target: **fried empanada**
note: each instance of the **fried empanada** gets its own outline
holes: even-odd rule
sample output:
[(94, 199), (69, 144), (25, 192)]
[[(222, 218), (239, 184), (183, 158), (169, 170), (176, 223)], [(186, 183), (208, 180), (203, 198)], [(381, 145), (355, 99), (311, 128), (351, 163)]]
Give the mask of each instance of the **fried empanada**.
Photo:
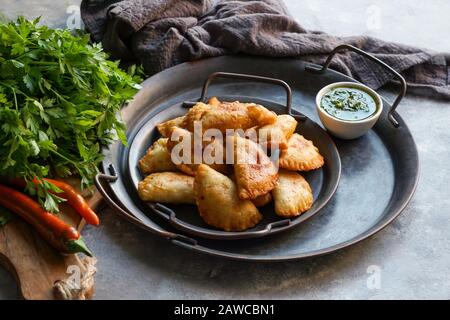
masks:
[(198, 103), (189, 110), (183, 123), (183, 127), (190, 131), (194, 131), (194, 127), (195, 121), (200, 121), (202, 126), (202, 132), (212, 128), (220, 130), (220, 132), (225, 133), (227, 129), (241, 129), (245, 130), (255, 126), (260, 126), (276, 122), (276, 114), (262, 106), (251, 103), (241, 103), (237, 101), (235, 102), (223, 102), (217, 105), (216, 101), (214, 105), (209, 105), (202, 103)]
[[(189, 175), (194, 176), (199, 165), (204, 162), (204, 151), (207, 147), (211, 152), (207, 155), (211, 155), (211, 159), (208, 159), (207, 165), (216, 170), (223, 173), (227, 173), (227, 166), (224, 161), (224, 150), (222, 141), (216, 140), (209, 142), (204, 142), (199, 151), (194, 146), (194, 134), (187, 130), (176, 127), (173, 127), (167, 145), (172, 160), (179, 170)], [(186, 149), (190, 153), (186, 155), (182, 152)], [(198, 151), (197, 157), (195, 157), (195, 151)], [(174, 141), (173, 139), (179, 139)]]
[(158, 130), (163, 137), (169, 137), (172, 127), (183, 127), (183, 124), (185, 120), (185, 116), (181, 116), (164, 122), (159, 124), (156, 126)]
[(148, 149), (146, 153), (139, 161), (139, 168), (142, 173), (147, 174), (158, 172), (173, 171), (177, 171), (177, 167), (173, 163), (170, 156), (170, 153), (167, 147), (168, 138), (160, 138), (152, 144), (152, 146)]
[(194, 192), (200, 215), (207, 224), (228, 231), (240, 231), (245, 230), (254, 226), (262, 219), (262, 216), (252, 202), (248, 200), (242, 200), (238, 197), (235, 183), (228, 177), (214, 170), (208, 166), (202, 164), (198, 167), (194, 182)]
[(142, 181), (138, 185), (138, 192), (141, 199), (145, 201), (180, 204), (184, 203), (187, 204), (196, 204), (193, 188), (194, 178), (179, 172), (163, 172), (161, 173), (154, 173), (149, 175)]
[(258, 126), (258, 127), (266, 125), (275, 123), (277, 119), (277, 116), (275, 112), (269, 110), (263, 106), (258, 104), (250, 103), (245, 103), (247, 104), (243, 104), (247, 109), (248, 116), (252, 119), (253, 123), (250, 127), (254, 126)]
[(258, 131), (258, 140), (261, 145), (267, 148), (267, 150), (279, 148), (283, 149), (287, 148), (288, 140), (295, 131), (297, 125), (297, 121), (292, 116), (288, 115), (278, 115), (275, 123), (263, 126)]
[(251, 200), (256, 207), (262, 207), (266, 205), (271, 202), (272, 198), (272, 196), (270, 192), (269, 193), (262, 195), (259, 196), (252, 200)]
[(320, 154), (318, 148), (313, 145), (312, 141), (305, 139), (301, 134), (294, 133), (288, 141), (288, 146), (286, 150), (282, 150), (279, 162), (280, 167), (290, 170), (308, 171), (322, 167), (324, 163), (324, 159)]
[(201, 102), (197, 102), (193, 107), (191, 107), (185, 116), (184, 120), (181, 126), (178, 126), (184, 128), (192, 132), (194, 132), (194, 126), (196, 121), (201, 121), (203, 116), (207, 111), (208, 110), (215, 107)]
[(217, 97), (213, 97), (208, 100), (208, 105), (215, 106), (219, 106), (221, 103), (218, 99)]
[(278, 184), (272, 191), (275, 207), (275, 211), (277, 215), (285, 217), (292, 217), (297, 216), (311, 208), (313, 201), (313, 195), (309, 184), (301, 175), (296, 172), (292, 172), (284, 170), (280, 170), (279, 175)]
[[(266, 205), (272, 201), (272, 196), (270, 192), (266, 193), (268, 194), (264, 194), (259, 196), (254, 199), (251, 200), (253, 204), (257, 207), (262, 207)], [(228, 177), (235, 183), (236, 183), (236, 179), (234, 174), (232, 174)]]
[(238, 196), (242, 199), (254, 199), (271, 191), (275, 186), (277, 182), (277, 169), (271, 160), (256, 142), (237, 136), (233, 136), (228, 139), (233, 139), (234, 163), (234, 173), (238, 188)]

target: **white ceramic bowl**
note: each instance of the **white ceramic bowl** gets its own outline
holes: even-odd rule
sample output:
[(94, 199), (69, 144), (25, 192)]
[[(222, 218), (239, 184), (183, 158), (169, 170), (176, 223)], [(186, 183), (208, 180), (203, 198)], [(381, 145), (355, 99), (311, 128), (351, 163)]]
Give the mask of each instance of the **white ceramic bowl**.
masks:
[[(332, 134), (337, 137), (343, 139), (354, 139), (363, 135), (374, 126), (382, 112), (383, 106), (381, 97), (372, 89), (362, 84), (351, 82), (335, 82), (324, 87), (316, 94), (316, 109), (320, 119), (325, 128)], [(352, 121), (339, 119), (331, 115), (321, 108), (320, 105), (321, 100), (324, 95), (336, 87), (347, 87), (359, 89), (368, 93), (375, 99), (377, 110), (372, 115), (364, 119)]]

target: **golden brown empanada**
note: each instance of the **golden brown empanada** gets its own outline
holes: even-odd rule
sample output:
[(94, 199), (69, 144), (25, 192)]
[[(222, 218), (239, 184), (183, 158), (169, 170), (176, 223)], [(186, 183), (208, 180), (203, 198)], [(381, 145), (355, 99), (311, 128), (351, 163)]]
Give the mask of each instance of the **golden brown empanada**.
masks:
[(163, 172), (161, 173), (154, 173), (149, 175), (142, 181), (138, 185), (138, 192), (141, 199), (145, 201), (180, 204), (184, 203), (189, 204), (196, 204), (193, 188), (194, 178), (179, 172)]
[[(256, 207), (262, 207), (266, 205), (272, 201), (272, 196), (270, 192), (267, 193), (262, 195), (261, 195), (251, 200)], [(235, 184), (236, 182), (236, 178), (234, 174), (230, 174), (229, 177)]]
[(156, 126), (158, 130), (163, 137), (169, 137), (172, 127), (182, 127), (185, 119), (185, 116), (181, 116), (164, 122), (159, 124)]
[(254, 199), (269, 192), (275, 187), (277, 180), (277, 169), (270, 159), (257, 143), (247, 139), (237, 136), (233, 136), (228, 139), (233, 139), (234, 163), (234, 173), (238, 188), (238, 196), (242, 199)]
[(199, 102), (189, 110), (183, 123), (183, 127), (190, 131), (194, 131), (194, 125), (195, 121), (201, 121), (202, 131), (213, 128), (220, 130), (220, 132), (225, 133), (227, 129), (241, 129), (245, 130), (254, 126), (260, 126), (276, 122), (276, 114), (262, 106), (251, 103), (241, 103), (237, 101), (233, 102), (223, 102), (218, 105), (209, 105)]
[(217, 97), (213, 97), (209, 99), (208, 104), (208, 105), (215, 106), (219, 106), (221, 103), (218, 99)]
[(297, 121), (292, 116), (288, 115), (278, 115), (275, 123), (263, 126), (258, 131), (259, 143), (267, 148), (268, 151), (271, 147), (274, 148), (279, 148), (283, 149), (287, 148), (288, 140), (295, 131), (297, 125)]
[(288, 141), (288, 145), (287, 149), (281, 151), (281, 155), (279, 161), (279, 166), (286, 169), (290, 170), (294, 170), (307, 171), (315, 169), (322, 167), (324, 163), (324, 159), (320, 154), (318, 149), (313, 145), (312, 141), (306, 139), (301, 135), (294, 133)]
[(254, 199), (251, 200), (256, 207), (262, 207), (266, 205), (271, 202), (272, 198), (272, 196), (270, 192), (269, 193), (262, 195), (259, 196)]
[(173, 163), (171, 160), (170, 153), (167, 147), (168, 138), (160, 138), (152, 144), (152, 146), (148, 149), (146, 153), (139, 161), (139, 168), (142, 173), (148, 174), (158, 172), (173, 171), (177, 171), (177, 167)]
[[(202, 150), (198, 150), (197, 159), (195, 158), (194, 137), (193, 133), (181, 128), (173, 127), (167, 145), (169, 151), (171, 155), (171, 159), (179, 170), (189, 175), (194, 176), (200, 163), (204, 162), (204, 155), (211, 155), (211, 156), (207, 164), (215, 170), (223, 173), (227, 173), (227, 166), (224, 162), (224, 150), (222, 141), (218, 140), (215, 140), (211, 142), (203, 142)], [(186, 149), (187, 151), (190, 144), (190, 155), (184, 155), (182, 151)], [(178, 138), (178, 141), (172, 141), (172, 138)], [(207, 148), (211, 152), (202, 152)]]
[(184, 128), (192, 132), (194, 131), (194, 125), (196, 121), (201, 121), (202, 118), (206, 111), (214, 107), (214, 106), (200, 102), (197, 103), (191, 107), (185, 116), (184, 120), (181, 126), (178, 127)]
[(194, 191), (200, 215), (207, 224), (228, 231), (241, 231), (255, 226), (262, 218), (258, 210), (252, 202), (248, 200), (242, 200), (238, 197), (235, 183), (228, 177), (214, 170), (208, 166), (202, 164), (198, 167), (194, 182)]
[(313, 195), (309, 184), (301, 175), (296, 172), (281, 170), (280, 169), (278, 182), (277, 186), (272, 190), (275, 206), (275, 211), (278, 216), (289, 217), (297, 216), (311, 208), (313, 201)]
[(269, 110), (263, 106), (258, 104), (250, 103), (245, 103), (244, 106), (246, 106), (247, 110), (248, 116), (252, 119), (253, 123), (250, 127), (255, 126), (263, 126), (268, 124), (272, 124), (276, 122), (277, 116), (275, 112)]

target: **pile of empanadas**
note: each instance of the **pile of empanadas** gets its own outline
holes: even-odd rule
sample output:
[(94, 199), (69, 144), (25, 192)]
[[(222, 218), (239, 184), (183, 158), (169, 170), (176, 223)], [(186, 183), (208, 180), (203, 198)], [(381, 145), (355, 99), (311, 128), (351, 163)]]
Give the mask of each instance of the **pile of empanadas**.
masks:
[[(155, 141), (139, 162), (139, 168), (146, 178), (138, 184), (139, 197), (144, 201), (180, 204), (196, 204), (200, 215), (207, 224), (228, 231), (242, 231), (254, 226), (263, 218), (258, 208), (266, 205), (273, 200), (276, 214), (283, 217), (295, 217), (308, 210), (313, 205), (313, 195), (309, 184), (298, 172), (320, 168), (324, 163), (324, 159), (311, 141), (296, 132), (297, 122), (291, 115), (278, 115), (264, 107), (255, 103), (223, 102), (213, 97), (206, 103), (198, 103), (189, 110), (186, 115), (162, 123), (156, 126), (162, 137)], [(213, 139), (202, 139), (199, 146), (193, 136), (199, 132), (194, 128), (200, 121), (203, 134), (209, 129), (214, 129), (220, 133), (227, 134), (225, 140)], [(250, 139), (244, 134), (228, 135), (228, 129), (257, 132), (257, 139)], [(223, 161), (210, 161), (194, 159), (199, 150), (204, 154), (209, 152), (210, 158)], [(275, 161), (269, 157), (267, 150), (275, 150), (279, 151), (279, 159)], [(225, 147), (225, 142), (232, 148), (231, 157)], [(186, 148), (186, 141), (190, 143)]]

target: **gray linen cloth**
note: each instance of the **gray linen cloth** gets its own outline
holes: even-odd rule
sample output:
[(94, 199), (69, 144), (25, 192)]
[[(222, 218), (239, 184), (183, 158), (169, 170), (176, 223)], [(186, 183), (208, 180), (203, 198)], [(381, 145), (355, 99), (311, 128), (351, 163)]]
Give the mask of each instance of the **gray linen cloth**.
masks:
[[(403, 74), (407, 80), (410, 90), (420, 94), (450, 99), (450, 57), (428, 51), (364, 36), (346, 37), (336, 37), (320, 32), (312, 32), (304, 29), (289, 13), (281, 0), (240, 1), (226, 0), (213, 1), (209, 0), (83, 0), (81, 7), (82, 18), (94, 41), (103, 43), (104, 47), (115, 58), (130, 62), (141, 62), (149, 75), (182, 62), (217, 56), (235, 54), (244, 54), (271, 57), (290, 57), (321, 64), (334, 47), (344, 43), (353, 45), (372, 54)], [(379, 67), (350, 52), (336, 55), (331, 65), (332, 68), (350, 76), (376, 89), (390, 81), (392, 76)]]

